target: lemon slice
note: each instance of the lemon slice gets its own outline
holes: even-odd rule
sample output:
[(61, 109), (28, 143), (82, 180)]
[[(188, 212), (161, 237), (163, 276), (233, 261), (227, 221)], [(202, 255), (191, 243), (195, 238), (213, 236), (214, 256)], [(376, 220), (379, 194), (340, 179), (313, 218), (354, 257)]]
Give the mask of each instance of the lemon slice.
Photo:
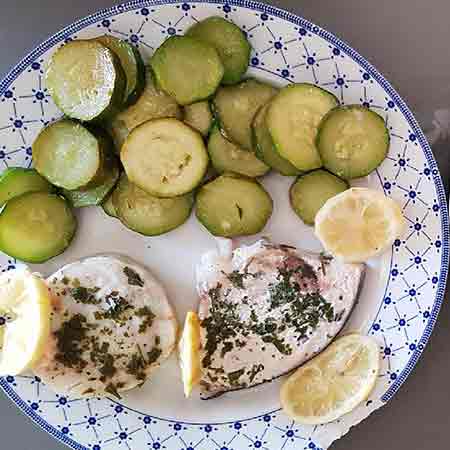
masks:
[(197, 313), (189, 311), (186, 317), (182, 335), (179, 346), (180, 362), (185, 396), (189, 397), (194, 386), (198, 384), (201, 378), (201, 373), (200, 350), (201, 345), (200, 340), (200, 323)]
[(28, 369), (42, 356), (50, 331), (51, 302), (48, 289), (44, 281), (26, 270), (12, 270), (0, 275), (0, 313), (1, 319), (0, 334), (0, 376), (7, 375), (17, 375)]
[(318, 212), (315, 219), (315, 232), (325, 249), (335, 256), (346, 262), (362, 262), (382, 252), (392, 245), (395, 239), (399, 237), (405, 228), (405, 220), (397, 203), (378, 191), (366, 188), (352, 188), (329, 199)]
[(338, 339), (323, 352), (298, 369), (283, 385), (281, 391), (281, 404), (286, 414), (300, 423), (314, 425), (328, 423), (351, 411), (369, 396), (375, 385), (379, 370), (380, 362), (378, 345), (372, 338), (355, 334), (351, 334)]

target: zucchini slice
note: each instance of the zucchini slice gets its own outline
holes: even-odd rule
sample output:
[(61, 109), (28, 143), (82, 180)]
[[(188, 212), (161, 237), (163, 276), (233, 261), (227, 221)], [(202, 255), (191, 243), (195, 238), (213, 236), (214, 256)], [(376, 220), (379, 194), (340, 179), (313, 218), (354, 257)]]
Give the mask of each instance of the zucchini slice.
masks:
[(317, 146), (324, 165), (327, 169), (339, 176), (348, 179), (362, 177), (368, 175), (380, 165), (387, 155), (390, 139), (389, 133), (382, 117), (373, 111), (361, 105), (337, 106), (326, 115), (320, 125), (317, 140)]
[(117, 218), (117, 214), (112, 200), (113, 195), (112, 197), (113, 192), (111, 192), (106, 198), (101, 205), (104, 212), (109, 216), (115, 218)]
[(324, 170), (318, 169), (302, 176), (291, 186), (290, 193), (290, 197), (291, 205), (296, 214), (308, 225), (314, 225), (315, 216), (320, 209), (326, 202), (330, 198), (350, 188), (347, 182)]
[(180, 226), (189, 218), (193, 204), (193, 195), (189, 193), (182, 196), (167, 198), (160, 198), (152, 196), (129, 181), (125, 175), (122, 175), (117, 188), (113, 191), (112, 200), (115, 211), (118, 217), (127, 228), (147, 236), (154, 236), (162, 234), (172, 230)]
[(248, 68), (251, 49), (251, 47), (245, 35), (241, 29), (232, 23), (220, 17), (210, 17), (194, 25), (187, 31), (186, 35), (199, 39), (212, 45), (218, 52), (224, 67), (224, 75), (222, 81), (223, 84), (234, 84), (239, 82)]
[(165, 41), (156, 51), (151, 59), (151, 64), (158, 86), (170, 95), (174, 97), (179, 104), (186, 105), (208, 98), (215, 92), (223, 77), (224, 69), (218, 54), (214, 47), (197, 39), (185, 36), (173, 36)]
[(257, 181), (229, 174), (225, 174), (201, 187), (197, 195), (197, 202), (196, 215), (198, 219), (213, 235), (227, 237), (250, 235), (260, 232), (264, 227), (272, 214), (273, 204), (271, 197), (267, 192)]
[(49, 193), (53, 191), (53, 186), (34, 169), (30, 169), (19, 167), (9, 167), (1, 174), (0, 181), (0, 207), (13, 198), (28, 192), (47, 192)]
[(208, 142), (208, 151), (212, 165), (216, 171), (220, 174), (227, 172), (231, 172), (250, 177), (257, 177), (265, 174), (271, 169), (252, 153), (241, 149), (236, 145), (225, 138), (219, 129), (216, 125), (211, 132)]
[(73, 207), (78, 208), (101, 204), (106, 197), (117, 183), (120, 174), (117, 160), (112, 158), (108, 158), (109, 161), (105, 165), (104, 172), (101, 180), (98, 185), (89, 188), (83, 188), (76, 190), (63, 190), (64, 197), (70, 202)]
[(14, 198), (9, 201), (0, 215), (0, 249), (5, 253), (20, 260), (32, 263), (41, 263), (63, 252), (69, 245), (74, 235), (77, 225), (76, 219), (66, 201), (60, 196), (43, 192), (30, 192)]
[(128, 178), (139, 187), (150, 194), (161, 197), (172, 197), (184, 194), (193, 190), (201, 181), (206, 172), (208, 164), (208, 155), (201, 135), (190, 127), (177, 119), (170, 118), (149, 121), (134, 129), (127, 138), (121, 150), (121, 160)]
[(33, 159), (36, 170), (49, 181), (56, 186), (71, 190), (77, 189), (83, 186), (92, 185), (101, 180), (105, 150), (104, 145), (106, 139), (96, 137), (92, 132), (79, 123), (69, 120), (61, 120), (51, 124), (40, 133), (33, 144)]
[(144, 90), (136, 103), (130, 106), (116, 116), (108, 123), (107, 127), (114, 141), (116, 150), (119, 152), (126, 138), (131, 131), (138, 126), (147, 121), (159, 118), (168, 118), (172, 117), (182, 119), (182, 110), (173, 98), (155, 86), (152, 73), (150, 67), (146, 71), (146, 84)]
[(184, 122), (201, 133), (205, 137), (207, 136), (212, 126), (214, 120), (213, 115), (211, 111), (210, 105), (208, 101), (203, 101), (188, 105), (184, 107)]
[(145, 66), (141, 56), (137, 48), (125, 41), (110, 35), (103, 35), (95, 39), (114, 53), (118, 58), (126, 77), (126, 86), (124, 92), (124, 97), (123, 104), (128, 105), (135, 103), (143, 91), (145, 84)]
[(113, 52), (99, 42), (92, 40), (80, 40), (70, 42), (59, 48), (53, 55), (48, 65), (45, 75), (45, 81), (49, 92), (58, 107), (69, 117), (83, 121), (102, 120), (116, 113), (123, 103), (126, 80), (125, 75), (118, 59)]
[(284, 176), (295, 176), (300, 174), (300, 171), (288, 161), (279, 155), (275, 148), (270, 134), (266, 124), (266, 114), (269, 103), (260, 108), (254, 118), (252, 125), (253, 137), (255, 153), (258, 158), (266, 164)]
[(322, 163), (315, 142), (318, 126), (324, 115), (338, 104), (336, 97), (327, 91), (308, 83), (293, 84), (283, 88), (273, 99), (267, 111), (266, 122), (276, 149), (280, 155), (300, 170), (307, 171), (321, 167)]
[(215, 113), (226, 136), (245, 150), (249, 151), (253, 151), (252, 135), (251, 125), (254, 117), (259, 108), (265, 104), (277, 93), (277, 89), (265, 83), (253, 79), (249, 79), (235, 86), (221, 87), (217, 92), (214, 98), (214, 107)]

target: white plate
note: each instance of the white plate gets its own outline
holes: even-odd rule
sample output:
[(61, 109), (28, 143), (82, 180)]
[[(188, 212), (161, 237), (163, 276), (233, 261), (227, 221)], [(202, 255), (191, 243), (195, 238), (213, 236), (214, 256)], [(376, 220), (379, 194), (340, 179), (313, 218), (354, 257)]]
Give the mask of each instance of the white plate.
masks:
[[(448, 261), (448, 224), (444, 192), (436, 164), (424, 136), (406, 105), (384, 78), (362, 57), (331, 34), (301, 18), (263, 4), (245, 1), (174, 2), (176, 1), (136, 1), (95, 14), (68, 27), (35, 49), (0, 83), (0, 163), (4, 166), (31, 165), (31, 144), (42, 126), (61, 115), (52, 102), (42, 82), (44, 67), (51, 53), (68, 39), (87, 38), (107, 32), (136, 44), (146, 58), (170, 35), (182, 32), (196, 21), (211, 15), (220, 15), (232, 20), (246, 31), (253, 47), (250, 74), (281, 86), (294, 81), (312, 82), (334, 93), (343, 103), (364, 103), (386, 118), (391, 136), (389, 156), (376, 172), (360, 183), (383, 191), (401, 204), (409, 226), (408, 231), (385, 256), (371, 261), (362, 296), (346, 328), (372, 335), (379, 341), (383, 367), (378, 384), (369, 401), (337, 423), (315, 428), (294, 425), (279, 409), (279, 381), (252, 390), (239, 392), (209, 401), (185, 400), (175, 359), (168, 361), (143, 388), (128, 393), (120, 403), (112, 399), (92, 400), (69, 399), (56, 395), (31, 375), (0, 379), (0, 384), (8, 396), (30, 417), (53, 436), (75, 449), (130, 449), (239, 450), (252, 447), (272, 449), (326, 448), (352, 425), (391, 398), (408, 376), (421, 354), (432, 330), (443, 298)], [(193, 217), (182, 227), (162, 237), (147, 238), (131, 232), (96, 208), (78, 210), (79, 227), (75, 240), (66, 253), (36, 268), (47, 275), (66, 263), (88, 255), (113, 251), (126, 254), (147, 265), (165, 284), (181, 321), (186, 311), (195, 305), (194, 266), (202, 253), (214, 246), (214, 240)], [(294, 215), (288, 203), (288, 188), (293, 180), (272, 174), (263, 180), (275, 201), (274, 214), (263, 233), (275, 241), (315, 250), (320, 247), (311, 230)], [(14, 267), (18, 262), (1, 255), (0, 262), (4, 270)], [(257, 236), (241, 240), (251, 243)]]

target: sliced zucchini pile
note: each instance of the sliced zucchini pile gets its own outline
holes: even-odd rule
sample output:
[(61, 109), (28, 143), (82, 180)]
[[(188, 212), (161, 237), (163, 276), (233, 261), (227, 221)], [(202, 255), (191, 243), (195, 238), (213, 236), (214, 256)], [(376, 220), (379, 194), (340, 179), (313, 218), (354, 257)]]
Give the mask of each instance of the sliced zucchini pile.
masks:
[(138, 126), (149, 120), (161, 118), (168, 118), (173, 117), (179, 119), (183, 116), (181, 108), (173, 98), (155, 86), (152, 73), (150, 67), (146, 71), (146, 85), (141, 95), (136, 103), (123, 110), (107, 123), (107, 127), (114, 141), (116, 150), (120, 151), (124, 141), (130, 132)]
[(385, 158), (389, 147), (390, 137), (383, 118), (366, 107), (359, 105), (337, 106), (326, 115), (320, 125), (316, 143), (324, 166), (329, 170), (339, 176), (347, 179), (351, 179), (366, 176), (378, 167)]
[(118, 57), (110, 50), (99, 42), (92, 40), (77, 40), (68, 43), (61, 47), (53, 54), (45, 74), (45, 81), (47, 89), (58, 107), (69, 117), (83, 121), (100, 120), (109, 117), (117, 112), (122, 107), (126, 85), (126, 77)]
[(222, 87), (218, 89), (213, 101), (215, 113), (218, 119), (221, 128), (227, 137), (245, 150), (249, 151), (253, 151), (252, 133), (251, 125), (255, 115), (259, 108), (267, 103), (277, 92), (275, 88), (265, 83), (253, 79), (249, 79), (235, 86)]
[(205, 137), (208, 135), (212, 127), (214, 120), (214, 118), (208, 101), (203, 101), (188, 105), (183, 108), (184, 112), (184, 122), (201, 133)]
[(214, 235), (226, 237), (232, 237), (256, 234), (262, 230), (272, 214), (273, 204), (271, 197), (263, 187), (255, 180), (244, 178), (234, 175), (225, 174), (202, 186), (197, 195), (197, 205), (196, 214), (199, 221)]
[(206, 172), (208, 165), (208, 155), (201, 135), (190, 127), (177, 119), (170, 118), (149, 121), (134, 129), (127, 138), (121, 150), (121, 160), (128, 178), (134, 183), (149, 194), (161, 197), (173, 197), (190, 192), (200, 183)]
[(308, 83), (293, 84), (283, 88), (272, 101), (267, 111), (266, 122), (275, 147), (281, 156), (286, 159), (298, 169), (304, 171), (312, 170), (321, 167), (322, 163), (315, 143), (319, 124), (324, 115), (338, 104), (336, 97), (327, 91)]
[(147, 236), (153, 236), (162, 234), (170, 231), (180, 226), (189, 218), (194, 200), (192, 193), (170, 198), (159, 198), (151, 195), (134, 184), (130, 182), (126, 176), (122, 175), (119, 183), (112, 195), (112, 199), (113, 211), (126, 227), (132, 230)]
[(187, 35), (199, 39), (212, 45), (217, 51), (224, 67), (224, 74), (222, 80), (222, 84), (234, 84), (240, 81), (243, 75), (248, 69), (251, 47), (243, 31), (238, 27), (232, 23), (220, 17), (210, 17), (194, 25), (187, 31)]
[(207, 98), (214, 94), (222, 79), (224, 72), (224, 68), (216, 49), (207, 43), (191, 37), (183, 36), (173, 36), (165, 41), (156, 51), (151, 59), (151, 64), (158, 85), (181, 105), (187, 105)]
[(315, 217), (320, 208), (325, 204), (328, 199), (348, 189), (349, 187), (348, 183), (327, 171), (320, 169), (308, 173), (302, 176), (291, 186), (290, 193), (290, 199), (292, 207), (298, 216), (308, 225), (313, 225)]
[(211, 132), (208, 141), (208, 151), (213, 168), (220, 174), (230, 172), (250, 177), (257, 177), (265, 174), (271, 169), (253, 154), (253, 153), (243, 150), (223, 136), (218, 126), (215, 126)]

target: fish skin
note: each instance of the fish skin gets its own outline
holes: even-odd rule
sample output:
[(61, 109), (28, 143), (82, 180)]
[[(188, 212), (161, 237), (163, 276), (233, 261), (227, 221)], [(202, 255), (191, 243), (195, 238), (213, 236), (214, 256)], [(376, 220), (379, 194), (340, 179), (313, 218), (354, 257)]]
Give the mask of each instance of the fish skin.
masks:
[[(325, 349), (342, 330), (357, 302), (365, 274), (365, 264), (347, 264), (289, 246), (272, 244), (268, 239), (262, 239), (250, 245), (240, 247), (232, 251), (231, 242), (221, 242), (218, 250), (204, 254), (196, 270), (199, 299), (198, 314), (202, 324), (201, 337), (202, 378), (200, 387), (203, 398), (214, 398), (226, 392), (252, 387), (275, 379), (294, 370)], [(279, 327), (285, 322), (284, 313), (291, 311), (292, 302), (271, 309), (271, 287), (279, 283), (279, 269), (294, 271), (289, 278), (290, 283), (299, 283), (299, 296), (320, 294), (325, 301), (333, 306), (333, 322), (322, 316), (315, 329), (308, 328), (307, 337), (300, 337), (294, 326), (286, 326), (285, 330), (274, 334), (283, 339), (292, 349), (291, 355), (280, 353), (274, 344), (262, 341), (262, 337), (251, 331), (251, 309), (255, 310), (258, 325), (269, 318)], [(212, 308), (216, 301), (211, 299), (210, 292), (219, 292), (218, 300), (233, 308), (248, 336), (242, 336), (242, 330), (233, 337), (220, 341), (212, 354), (206, 350), (213, 340), (207, 335), (208, 321), (212, 320)], [(230, 273), (247, 273), (252, 274), (243, 278), (242, 283), (230, 280)], [(240, 375), (237, 383), (222, 375), (221, 370), (228, 374)], [(233, 342), (233, 349), (223, 353), (227, 340)], [(220, 338), (227, 334), (227, 324), (221, 324)], [(246, 342), (245, 346), (236, 347), (237, 340)], [(262, 273), (261, 277), (254, 277), (255, 273)], [(210, 361), (204, 357), (210, 354)], [(234, 326), (235, 331), (240, 326)], [(234, 330), (228, 330), (232, 335)]]

